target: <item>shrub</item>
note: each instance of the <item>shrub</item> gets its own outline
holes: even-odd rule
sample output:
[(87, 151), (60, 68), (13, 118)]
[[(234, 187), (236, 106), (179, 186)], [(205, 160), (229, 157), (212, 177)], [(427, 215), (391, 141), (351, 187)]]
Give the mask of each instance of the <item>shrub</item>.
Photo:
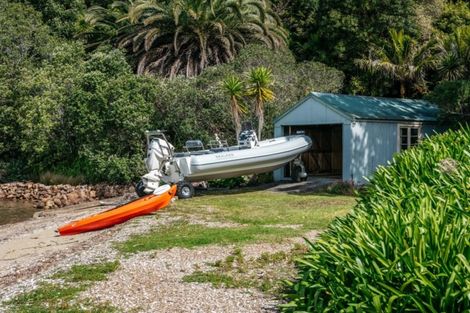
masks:
[(222, 179), (218, 179), (212, 180), (208, 182), (210, 187), (217, 188), (230, 188), (228, 189), (236, 188), (240, 187), (246, 184), (247, 180), (246, 181), (246, 176), (239, 176), (241, 177), (237, 177)]
[(311, 251), (301, 259), (298, 264), (300, 270), (298, 280), (289, 284), (292, 288), (292, 293), (285, 295), (290, 302), (283, 307), (284, 312), (305, 311), (336, 312), (467, 312), (470, 308), (470, 191), (470, 127), (465, 127), (458, 131), (451, 131), (424, 141), (419, 147), (409, 150), (396, 156), (390, 166), (379, 168), (351, 214), (343, 218), (335, 220), (315, 244), (311, 244)]
[(450, 114), (454, 114), (463, 118), (470, 115), (470, 80), (457, 80), (453, 81), (443, 81), (438, 84), (431, 93), (427, 94), (427, 99), (435, 103), (441, 107), (443, 111)]
[(356, 188), (353, 181), (348, 181), (346, 182), (340, 182), (334, 183), (326, 187), (326, 190), (328, 193), (340, 195), (355, 195), (356, 191)]
[(39, 175), (39, 182), (46, 185), (60, 185), (58, 184), (78, 185), (83, 184), (85, 180), (83, 176), (68, 176), (61, 174), (54, 173), (49, 171), (47, 171)]

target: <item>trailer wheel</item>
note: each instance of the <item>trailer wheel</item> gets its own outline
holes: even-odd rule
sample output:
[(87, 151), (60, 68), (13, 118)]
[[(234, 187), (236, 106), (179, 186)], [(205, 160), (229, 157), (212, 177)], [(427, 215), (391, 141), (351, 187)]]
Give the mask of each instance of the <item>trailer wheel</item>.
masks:
[(146, 193), (145, 192), (145, 188), (144, 184), (142, 180), (141, 180), (135, 185), (135, 189), (136, 193), (139, 197), (143, 197), (144, 196), (148, 194)]
[(178, 184), (177, 193), (178, 198), (181, 199), (188, 199), (194, 196), (194, 188), (191, 183), (187, 182), (182, 182)]

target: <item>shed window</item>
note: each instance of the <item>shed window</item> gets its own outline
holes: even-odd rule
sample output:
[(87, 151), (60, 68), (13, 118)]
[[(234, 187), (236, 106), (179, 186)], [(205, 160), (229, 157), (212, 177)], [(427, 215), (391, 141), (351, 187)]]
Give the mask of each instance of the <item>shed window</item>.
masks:
[(419, 141), (420, 135), (420, 128), (418, 127), (402, 126), (399, 127), (400, 131), (399, 144), (400, 150), (404, 150), (416, 145)]

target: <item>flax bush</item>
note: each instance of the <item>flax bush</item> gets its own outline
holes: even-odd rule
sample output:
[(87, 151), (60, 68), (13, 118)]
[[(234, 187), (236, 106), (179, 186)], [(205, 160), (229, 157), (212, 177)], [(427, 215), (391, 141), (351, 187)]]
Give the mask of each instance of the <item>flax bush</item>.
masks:
[(299, 260), (299, 276), (297, 281), (289, 283), (291, 292), (285, 296), (289, 302), (282, 307), (284, 312), (312, 311), (317, 312), (470, 312), (470, 127), (465, 127), (460, 130), (438, 135), (426, 140), (418, 147), (397, 155), (389, 166), (379, 168), (373, 177), (366, 193), (361, 195), (357, 205), (348, 216), (335, 220), (317, 242), (311, 245), (309, 253)]

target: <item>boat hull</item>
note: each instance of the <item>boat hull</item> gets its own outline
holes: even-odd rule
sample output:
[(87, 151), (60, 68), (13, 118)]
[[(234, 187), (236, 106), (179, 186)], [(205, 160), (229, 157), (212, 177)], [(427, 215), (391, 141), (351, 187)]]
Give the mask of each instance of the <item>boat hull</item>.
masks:
[(167, 206), (176, 194), (177, 189), (176, 185), (172, 185), (168, 191), (158, 195), (151, 194), (138, 199), (131, 202), (103, 212), (99, 213), (95, 215), (78, 220), (57, 228), (60, 235), (71, 235), (91, 231), (107, 228), (124, 222), (135, 217), (152, 213)]
[(243, 175), (263, 173), (271, 171), (281, 167), (296, 158), (299, 154), (308, 150), (312, 143), (310, 138), (306, 136), (287, 136), (260, 142), (257, 148), (227, 151), (211, 154), (191, 156), (190, 163), (190, 169), (184, 176), (186, 181), (196, 181), (234, 177)]

